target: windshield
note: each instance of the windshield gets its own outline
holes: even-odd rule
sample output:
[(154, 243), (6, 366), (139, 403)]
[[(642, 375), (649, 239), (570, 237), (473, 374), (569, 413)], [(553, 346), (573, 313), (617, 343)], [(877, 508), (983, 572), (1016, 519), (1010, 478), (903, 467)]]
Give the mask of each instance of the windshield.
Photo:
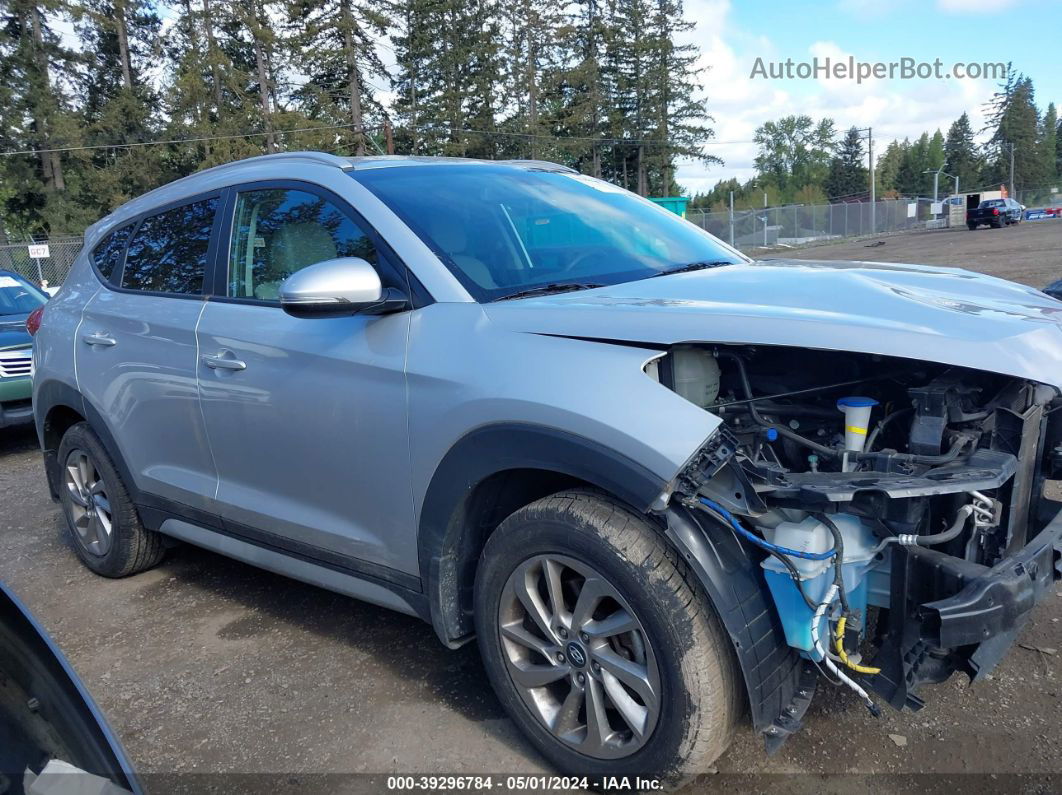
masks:
[(43, 293), (19, 277), (9, 274), (0, 273), (0, 316), (28, 314), (46, 302), (47, 298)]
[(354, 172), (354, 176), (389, 207), (441, 258), (477, 301), (490, 301), (530, 290), (568, 285), (601, 286), (641, 279), (691, 265), (747, 262), (743, 256), (703, 230), (646, 200), (603, 181), (576, 174), (524, 170), (506, 166), (469, 164), (440, 166), (403, 166)]

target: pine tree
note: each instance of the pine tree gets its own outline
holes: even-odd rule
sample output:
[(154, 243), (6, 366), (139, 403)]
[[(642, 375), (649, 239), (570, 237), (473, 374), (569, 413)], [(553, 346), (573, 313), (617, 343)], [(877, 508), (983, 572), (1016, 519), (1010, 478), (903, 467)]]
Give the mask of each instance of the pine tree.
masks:
[(903, 155), (903, 148), (899, 141), (893, 140), (886, 147), (883, 154), (878, 158), (875, 164), (876, 176), (876, 186), (878, 193), (882, 196), (898, 190), (898, 173)]
[(624, 184), (643, 196), (649, 194), (647, 149), (652, 111), (649, 98), (653, 85), (653, 57), (654, 43), (649, 33), (652, 10), (651, 0), (617, 0), (612, 21), (613, 35), (608, 56), (616, 75), (616, 93), (610, 115), (611, 136), (624, 141), (616, 152), (623, 159)]
[[(79, 23), (77, 28), (85, 54), (85, 67), (79, 78), (86, 143), (138, 143), (156, 138), (162, 126), (156, 112), (158, 99), (144, 72), (161, 54), (158, 44), (160, 21), (151, 4), (145, 0), (86, 0), (73, 8)], [(154, 187), (167, 176), (161, 166), (159, 152), (150, 147), (133, 147), (125, 149), (100, 149), (79, 153), (82, 169), (91, 177), (83, 180), (78, 200), (97, 215), (105, 214), (118, 205)]]
[(389, 4), (362, 0), (292, 0), (288, 7), (288, 23), (295, 32), (291, 45), (300, 53), (298, 67), (309, 75), (309, 80), (300, 92), (302, 102), (308, 106), (308, 116), (335, 124), (349, 123), (350, 130), (337, 138), (349, 146), (352, 154), (363, 155), (368, 151), (367, 127), (380, 127), (383, 121), (383, 111), (374, 94), (377, 89), (373, 81), (387, 82), (388, 74), (374, 45), (392, 26)]
[(396, 43), (397, 78), (394, 84), (399, 90), (397, 106), (400, 117), (406, 120), (416, 117), (416, 127), (405, 136), (414, 135), (418, 153), (437, 155), (492, 157), (498, 153), (497, 100), (501, 78), (497, 48), (498, 28), (497, 9), (492, 0), (404, 0), (400, 12), (405, 30)]
[(848, 130), (836, 154), (831, 160), (828, 174), (823, 184), (823, 188), (831, 202), (861, 197), (868, 192), (868, 170), (864, 164), (864, 154), (861, 134), (857, 128), (853, 127)]
[(981, 160), (974, 139), (974, 134), (970, 124), (968, 114), (964, 113), (950, 126), (944, 145), (944, 153), (947, 171), (959, 180), (959, 190), (977, 188), (980, 184)]
[(656, 135), (661, 142), (653, 151), (654, 181), (658, 195), (672, 195), (678, 191), (674, 180), (675, 158), (682, 157), (697, 160), (706, 165), (723, 162), (718, 158), (705, 153), (703, 146), (715, 133), (704, 123), (713, 121), (702, 96), (701, 71), (697, 68), (698, 50), (695, 45), (676, 43), (696, 27), (694, 23), (686, 20), (682, 0), (656, 0), (651, 19), (651, 32), (655, 46), (653, 62), (653, 91), (651, 95)]
[(912, 196), (926, 196), (931, 190), (932, 178), (926, 172), (937, 167), (931, 162), (931, 141), (928, 133), (924, 132), (909, 148), (909, 158), (910, 176), (914, 177), (904, 188), (904, 192)]
[(599, 0), (578, 0), (567, 24), (562, 27), (561, 34), (566, 40), (567, 57), (570, 64), (559, 77), (560, 92), (562, 104), (558, 114), (557, 127), (558, 134), (570, 138), (566, 147), (568, 164), (597, 177), (604, 177), (611, 147), (606, 143), (597, 142), (606, 134), (609, 103), (615, 91), (615, 74), (605, 66), (611, 30), (607, 5)]
[(896, 173), (895, 188), (901, 195), (911, 197), (918, 196), (921, 176), (919, 167), (920, 159), (916, 150), (916, 145), (912, 145), (906, 137), (900, 145), (900, 157)]
[(564, 64), (563, 44), (557, 33), (564, 21), (564, 6), (559, 0), (518, 0), (504, 6), (502, 27), (504, 44), (502, 77), (506, 101), (504, 127), (517, 135), (526, 135), (527, 139), (514, 137), (510, 140), (527, 141), (526, 146), (519, 146), (533, 159), (553, 154), (547, 138), (554, 129), (555, 115), (549, 111), (550, 99), (560, 88), (561, 71)]
[(3, 182), (18, 186), (18, 192), (7, 200), (7, 213), (24, 234), (45, 235), (51, 230), (60, 231), (82, 227), (89, 213), (75, 200), (79, 179), (73, 153), (55, 150), (74, 148), (81, 142), (82, 130), (73, 105), (72, 86), (67, 76), (76, 74), (78, 55), (65, 45), (54, 26), (66, 12), (59, 0), (31, 3), (24, 0), (7, 0), (1, 13), (3, 34), (0, 43), (0, 77), (9, 91), (8, 101), (0, 111), (5, 139), (14, 144), (13, 150), (33, 149), (40, 154), (3, 158)]
[(1035, 104), (1032, 80), (1008, 69), (1008, 74), (996, 93), (986, 106), (987, 130), (991, 130), (992, 135), (986, 146), (987, 161), (986, 176), (989, 181), (1008, 185), (1011, 178), (1011, 157), (1013, 153), (1015, 189), (1040, 185), (1044, 179), (1043, 163), (1037, 143), (1039, 128), (1039, 114)]
[(1042, 121), (1038, 144), (1042, 161), (1041, 168), (1044, 180), (1049, 183), (1056, 181), (1060, 174), (1058, 164), (1059, 141), (1058, 136), (1059, 122), (1055, 103), (1050, 103), (1047, 108)]
[(434, 12), (435, 0), (401, 0), (397, 10), (398, 22), (396, 33), (392, 35), (396, 59), (397, 75), (391, 80), (395, 95), (392, 111), (397, 122), (396, 144), (399, 150), (415, 155), (427, 154), (430, 150), (425, 145), (426, 137), (421, 130), (428, 113), (423, 109), (429, 64), (435, 48), (434, 22), (438, 19)]
[(1060, 119), (1058, 124), (1056, 127), (1056, 156), (1055, 160), (1056, 168), (1056, 174), (1062, 177), (1062, 119)]

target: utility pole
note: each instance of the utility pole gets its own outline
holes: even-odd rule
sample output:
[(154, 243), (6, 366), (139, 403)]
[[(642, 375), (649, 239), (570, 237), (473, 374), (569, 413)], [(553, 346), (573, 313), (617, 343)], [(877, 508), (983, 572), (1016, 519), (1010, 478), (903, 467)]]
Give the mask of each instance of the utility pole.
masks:
[(1010, 144), (1010, 198), (1015, 198), (1015, 145), (1012, 141)]
[[(874, 163), (874, 153), (873, 144), (872, 127), (860, 128), (859, 132), (867, 132), (868, 148), (870, 192), (870, 234), (876, 233), (876, 177)], [(846, 234), (847, 232), (847, 222), (846, 224)]]
[(734, 191), (729, 191), (729, 242), (732, 247), (734, 246), (735, 235), (734, 222)]

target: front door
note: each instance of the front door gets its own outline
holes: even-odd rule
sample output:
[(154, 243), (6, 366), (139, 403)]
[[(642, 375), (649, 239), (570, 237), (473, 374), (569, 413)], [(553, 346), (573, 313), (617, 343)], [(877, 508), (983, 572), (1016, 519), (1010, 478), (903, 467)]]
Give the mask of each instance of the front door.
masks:
[(386, 286), (394, 277), (371, 233), (344, 202), (313, 187), (246, 187), (235, 192), (226, 280), (215, 279), (218, 297), (210, 299), (198, 326), (199, 380), (207, 432), (219, 476), (217, 508), (230, 532), (293, 553), (390, 580), (392, 569), (414, 575), (418, 572), (410, 481), (404, 366), (409, 314), (303, 319), (287, 316), (277, 301), (279, 285), (288, 275), (311, 264), (340, 256), (358, 256), (376, 265)]

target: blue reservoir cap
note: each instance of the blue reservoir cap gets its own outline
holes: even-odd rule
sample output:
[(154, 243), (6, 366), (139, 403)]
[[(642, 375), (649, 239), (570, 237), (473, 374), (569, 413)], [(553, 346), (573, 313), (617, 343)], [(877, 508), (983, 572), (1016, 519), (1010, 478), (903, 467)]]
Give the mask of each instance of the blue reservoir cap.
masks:
[(872, 407), (878, 405), (878, 401), (868, 397), (854, 396), (841, 398), (837, 402), (838, 409), (864, 407)]
[(772, 442), (777, 440), (779, 434), (775, 428), (768, 428), (765, 432), (765, 436), (767, 440)]

